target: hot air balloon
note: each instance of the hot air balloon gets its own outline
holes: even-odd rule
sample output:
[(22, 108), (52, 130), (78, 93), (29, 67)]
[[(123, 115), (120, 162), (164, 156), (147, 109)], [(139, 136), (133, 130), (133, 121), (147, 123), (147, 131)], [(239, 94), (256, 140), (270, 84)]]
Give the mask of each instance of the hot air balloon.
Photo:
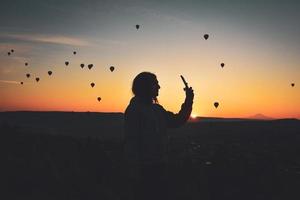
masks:
[(75, 56), (77, 52), (75, 51), (73, 51), (73, 53)]
[(99, 97), (96, 99), (100, 102), (101, 101), (101, 97)]
[(220, 64), (222, 68), (226, 65), (223, 63)]
[(291, 83), (291, 86), (294, 87), (295, 85), (295, 83)]
[(80, 64), (80, 67), (83, 68), (84, 68), (85, 65), (84, 64)]
[(206, 41), (209, 37), (209, 35), (208, 34), (204, 34), (204, 38)]
[(26, 77), (29, 78), (30, 76), (29, 72), (27, 75), (26, 73)]
[(25, 66), (28, 66), (28, 63), (26, 61)]
[(52, 75), (52, 71), (48, 71), (48, 75), (51, 76)]
[(37, 83), (38, 82), (39, 82), (40, 79), (38, 77), (35, 79)]
[(88, 69), (91, 69), (93, 66), (93, 64), (89, 64), (88, 67)]
[(115, 68), (113, 67), (115, 66), (111, 66), (110, 69), (111, 72), (113, 72)]
[(93, 87), (95, 86), (95, 83), (92, 83), (90, 84), (92, 88)]
[(219, 103), (217, 102), (214, 103), (215, 108), (217, 108), (219, 105)]
[(9, 51), (8, 53), (7, 53), (9, 57), (11, 54)]
[(68, 66), (69, 64), (68, 60), (67, 62), (66, 60), (65, 65)]
[(140, 25), (138, 23), (136, 26), (137, 31), (140, 27)]
[(23, 82), (21, 82), (19, 83), (23, 85)]
[(12, 54), (14, 51), (14, 49), (11, 49)]

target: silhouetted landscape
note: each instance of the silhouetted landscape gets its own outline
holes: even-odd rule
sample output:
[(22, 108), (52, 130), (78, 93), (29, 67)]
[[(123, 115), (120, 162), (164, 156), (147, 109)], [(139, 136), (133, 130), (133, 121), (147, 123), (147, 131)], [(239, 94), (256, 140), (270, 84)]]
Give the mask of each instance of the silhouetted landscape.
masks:
[[(2, 186), (1, 199), (120, 199), (124, 186), (122, 171), (123, 117), (123, 113), (97, 113), (87, 112), (83, 113), (69, 112), (1, 112), (0, 116), (1, 144), (1, 182)], [(299, 199), (300, 171), (300, 121), (296, 119), (266, 120), (226, 119), (218, 118), (196, 118), (179, 129), (169, 130), (169, 141), (168, 188), (166, 185), (170, 199), (199, 199), (203, 200), (220, 199), (273, 199)]]

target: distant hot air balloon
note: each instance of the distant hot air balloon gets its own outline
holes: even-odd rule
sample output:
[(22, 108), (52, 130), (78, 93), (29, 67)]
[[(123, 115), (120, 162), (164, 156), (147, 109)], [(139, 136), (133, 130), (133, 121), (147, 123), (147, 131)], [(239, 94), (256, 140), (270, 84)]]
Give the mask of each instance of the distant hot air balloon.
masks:
[(19, 83), (23, 85), (23, 82), (21, 82)]
[(73, 51), (73, 53), (75, 56), (77, 52), (75, 51)]
[(14, 51), (14, 49), (11, 49), (12, 54)]
[(29, 78), (30, 76), (29, 72), (28, 74), (27, 72), (26, 77)]
[(11, 54), (11, 52), (6, 53), (8, 54), (9, 57)]
[(204, 38), (206, 41), (209, 37), (209, 35), (208, 34), (204, 34)]
[(101, 101), (101, 97), (99, 97), (96, 99), (100, 102)]
[(40, 79), (38, 77), (35, 79), (37, 83), (38, 82), (39, 82)]
[(93, 66), (93, 64), (89, 64), (88, 67), (88, 69), (91, 69)]
[(137, 31), (140, 27), (140, 25), (138, 23), (136, 26)]
[(294, 87), (295, 85), (295, 83), (291, 83), (291, 86)]
[(80, 64), (80, 67), (83, 68), (84, 68), (85, 65), (84, 64)]
[(93, 87), (95, 86), (95, 83), (92, 83), (90, 84), (92, 88)]
[(223, 63), (220, 64), (222, 68), (226, 65)]
[(219, 103), (217, 102), (214, 103), (215, 108), (217, 108), (219, 105)]
[(65, 65), (68, 66), (69, 64), (68, 60), (67, 62), (66, 60)]
[(28, 66), (28, 64), (29, 63), (25, 62), (25, 66)]
[(51, 76), (52, 75), (52, 71), (48, 71), (48, 75)]
[(115, 68), (113, 67), (115, 66), (111, 66), (110, 69), (111, 72), (113, 72)]

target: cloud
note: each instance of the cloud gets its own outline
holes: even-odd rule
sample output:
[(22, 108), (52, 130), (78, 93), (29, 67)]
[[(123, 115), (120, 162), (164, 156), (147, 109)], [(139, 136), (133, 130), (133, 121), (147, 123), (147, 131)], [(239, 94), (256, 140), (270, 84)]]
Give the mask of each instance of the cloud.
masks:
[[(7, 58), (12, 58), (16, 56), (7, 57), (9, 56), (7, 56), (7, 52), (8, 52), (12, 49), (17, 50), (18, 54), (30, 51), (33, 48), (29, 45), (25, 44), (19, 44), (4, 42), (0, 42), (0, 52), (4, 54)], [(0, 37), (2, 36), (0, 33)]]
[(0, 79), (2, 75), (3, 76), (10, 74), (16, 74), (26, 68), (26, 66), (24, 64), (24, 58), (22, 57), (17, 57), (13, 58), (10, 58), (14, 61), (13, 62), (5, 60), (4, 59), (2, 63), (1, 61), (0, 70)]
[(159, 9), (149, 8), (138, 6), (134, 5), (136, 6), (128, 6), (126, 11), (131, 13), (134, 12), (152, 19), (154, 21), (163, 21), (175, 23), (180, 24), (194, 24), (193, 21), (186, 19), (185, 19), (182, 17), (175, 16), (174, 14), (169, 14)]
[(0, 68), (0, 77), (2, 75), (6, 75), (11, 73), (15, 71), (14, 69), (8, 68)]
[(20, 84), (20, 81), (4, 80), (0, 80), (0, 83), (13, 84)]
[[(13, 40), (22, 41), (36, 42), (43, 43), (47, 43), (63, 45), (78, 46), (84, 47), (85, 46), (91, 47), (103, 45), (108, 46), (123, 46), (127, 45), (127, 43), (123, 41), (116, 40), (98, 37), (94, 38), (90, 38), (90, 40), (89, 41), (82, 39), (74, 37), (70, 37), (55, 35), (57, 36), (45, 35), (37, 34), (33, 35), (25, 34), (11, 34), (5, 33), (7, 34), (0, 34), (0, 38), (13, 39)], [(33, 47), (23, 43), (24, 44), (17, 44), (12, 42), (10, 43), (0, 43), (0, 52), (2, 52), (5, 54), (11, 49), (18, 49), (18, 52), (27, 52), (32, 49), (32, 48)], [(22, 49), (19, 48), (22, 47)]]
[(36, 34), (38, 35), (20, 34), (2, 34), (0, 37), (3, 37), (18, 40), (34, 42), (48, 43), (65, 45), (78, 46), (88, 46), (91, 44), (87, 41), (79, 38), (74, 37), (70, 37), (58, 35), (50, 36), (52, 35), (42, 35)]
[(128, 44), (127, 42), (117, 40), (107, 39), (102, 39), (97, 38), (93, 39), (94, 43), (98, 43), (100, 45), (115, 46), (124, 46)]

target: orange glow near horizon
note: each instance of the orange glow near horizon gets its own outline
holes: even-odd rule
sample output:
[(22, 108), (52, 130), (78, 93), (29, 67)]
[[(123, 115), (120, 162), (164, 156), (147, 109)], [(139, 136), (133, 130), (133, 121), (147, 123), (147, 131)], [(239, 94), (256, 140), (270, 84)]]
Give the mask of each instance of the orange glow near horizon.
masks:
[[(5, 83), (0, 83), (1, 88), (0, 111), (12, 111), (25, 110), (42, 111), (111, 112), (124, 112), (132, 96), (131, 89), (132, 81), (136, 74), (142, 71), (150, 71), (156, 74), (161, 87), (158, 98), (160, 103), (166, 109), (176, 113), (179, 109), (184, 100), (183, 84), (179, 77), (180, 74), (184, 75), (189, 83), (193, 88), (195, 93), (193, 112), (200, 116), (217, 117), (248, 117), (260, 113), (273, 118), (300, 118), (300, 109), (298, 105), (300, 99), (300, 95), (298, 87), (291, 87), (288, 79), (284, 76), (280, 79), (278, 74), (277, 79), (263, 78), (263, 74), (268, 73), (263, 70), (258, 74), (249, 68), (238, 67), (242, 63), (234, 63), (221, 70), (217, 65), (210, 68), (195, 68), (196, 64), (191, 62), (187, 65), (191, 66), (191, 71), (183, 73), (180, 67), (185, 61), (176, 59), (167, 65), (158, 65), (154, 67), (149, 66), (142, 70), (131, 68), (131, 70), (126, 70), (131, 66), (116, 66), (116, 70), (112, 73), (108, 69), (109, 66), (103, 67), (103, 63), (95, 63), (95, 69), (90, 70), (86, 69), (84, 71), (78, 67), (80, 62), (76, 61), (66, 68), (61, 63), (52, 68), (53, 74), (50, 78), (46, 73), (48, 69), (41, 70), (44, 75), (40, 76), (41, 80), (37, 84), (34, 80), (34, 75), (29, 80), (24, 77), (25, 69), (16, 72), (17, 76), (23, 77), (19, 79), (23, 81), (25, 85)], [(219, 101), (219, 107), (215, 108), (212, 103)], [(89, 87), (91, 82), (95, 82), (96, 86), (93, 88)], [(172, 71), (166, 70), (167, 66), (172, 66)], [(102, 98), (100, 102), (96, 101), (98, 96)], [(241, 78), (240, 74), (247, 74)], [(170, 62), (163, 59), (161, 62)], [(212, 65), (209, 62), (204, 65)], [(200, 76), (194, 76), (197, 72)]]

